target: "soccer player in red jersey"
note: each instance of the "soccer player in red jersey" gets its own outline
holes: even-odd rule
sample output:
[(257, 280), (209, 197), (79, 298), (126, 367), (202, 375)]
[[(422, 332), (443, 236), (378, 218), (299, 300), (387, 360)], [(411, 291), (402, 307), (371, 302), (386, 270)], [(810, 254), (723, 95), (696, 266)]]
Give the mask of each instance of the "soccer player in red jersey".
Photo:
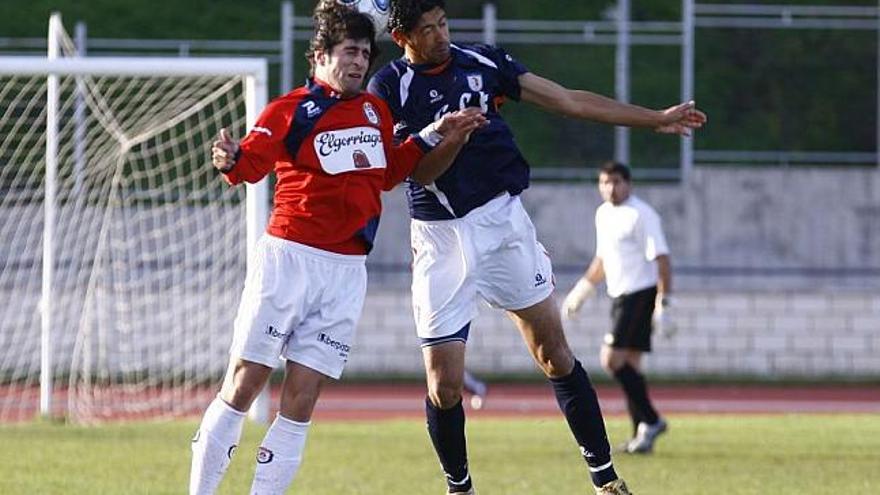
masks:
[[(286, 367), (279, 412), (259, 448), (251, 494), (282, 494), (290, 484), (300, 463), (313, 410), (326, 377), (339, 378), (350, 353), (366, 290), (365, 257), (372, 247), (381, 210), (380, 191), (390, 189), (407, 177), (428, 184), (445, 171), (473, 131), (487, 122), (477, 109), (448, 114), (395, 146), (390, 112), (383, 100), (360, 90), (376, 52), (374, 27), (369, 17), (334, 2), (325, 2), (314, 11), (316, 31), (306, 55), (312, 66), (312, 77), (307, 84), (269, 103), (246, 138), (239, 145), (224, 130), (213, 148), (213, 162), (230, 184), (257, 182), (274, 169), (277, 177), (273, 210), (266, 234), (260, 240), (245, 285), (237, 315), (228, 371), (218, 397), (209, 405), (192, 444), (190, 494), (212, 494), (220, 483), (239, 440), (244, 416), (281, 358)], [(426, 167), (419, 164), (426, 152), (433, 158)]]

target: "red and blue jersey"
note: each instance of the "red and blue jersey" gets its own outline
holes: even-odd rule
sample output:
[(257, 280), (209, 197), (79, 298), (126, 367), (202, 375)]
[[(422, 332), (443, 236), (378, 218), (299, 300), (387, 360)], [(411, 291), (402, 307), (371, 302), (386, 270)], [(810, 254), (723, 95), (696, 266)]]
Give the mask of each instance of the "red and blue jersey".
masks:
[(394, 146), (392, 117), (386, 103), (374, 95), (363, 92), (353, 98), (342, 98), (329, 87), (315, 80), (275, 100), (268, 104), (249, 133), (242, 141), (239, 155), (233, 168), (225, 177), (230, 184), (257, 182), (274, 169), (277, 179), (274, 195), (274, 205), (267, 230), (269, 234), (321, 249), (343, 254), (365, 254), (372, 248), (381, 212), (380, 192), (389, 190), (409, 176), (429, 147), (417, 136), (409, 137), (401, 146)]
[(529, 71), (502, 49), (486, 45), (451, 45), (451, 60), (439, 66), (413, 65), (403, 58), (393, 61), (375, 74), (368, 85), (368, 91), (382, 98), (388, 103), (395, 122), (395, 133), (399, 140), (424, 127), (447, 113), (473, 106), (480, 107), (489, 121), (488, 125), (474, 132), (449, 169), (432, 184), (424, 186), (408, 180), (408, 200), (412, 217), (421, 220), (441, 220), (461, 217), (505, 191), (514, 196), (529, 186), (529, 165), (514, 142), (512, 131), (499, 113), (499, 107), (507, 97), (519, 101), (520, 93), (519, 76)]

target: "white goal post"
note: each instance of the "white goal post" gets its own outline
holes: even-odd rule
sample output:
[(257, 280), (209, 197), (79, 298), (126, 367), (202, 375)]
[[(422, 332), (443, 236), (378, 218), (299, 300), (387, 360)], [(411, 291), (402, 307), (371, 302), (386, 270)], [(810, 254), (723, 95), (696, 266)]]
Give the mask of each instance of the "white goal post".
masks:
[[(66, 416), (79, 423), (119, 418), (161, 417), (199, 413), (213, 395), (226, 364), (232, 322), (251, 249), (265, 227), (269, 208), (267, 180), (244, 188), (228, 188), (210, 164), (209, 147), (219, 128), (226, 127), (241, 138), (267, 102), (267, 65), (264, 59), (84, 58), (0, 57), (0, 266), (0, 422), (31, 419), (38, 411), (46, 416)], [(258, 419), (264, 419), (266, 405), (254, 406)]]

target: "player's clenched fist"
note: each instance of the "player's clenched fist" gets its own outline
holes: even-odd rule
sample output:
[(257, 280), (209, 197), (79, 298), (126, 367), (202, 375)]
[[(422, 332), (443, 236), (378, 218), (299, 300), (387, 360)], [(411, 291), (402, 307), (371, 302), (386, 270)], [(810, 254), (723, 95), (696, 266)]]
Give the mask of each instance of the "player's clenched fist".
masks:
[(220, 130), (219, 138), (212, 145), (212, 162), (215, 168), (224, 173), (229, 172), (235, 164), (235, 158), (239, 149), (239, 145), (230, 135), (226, 128)]

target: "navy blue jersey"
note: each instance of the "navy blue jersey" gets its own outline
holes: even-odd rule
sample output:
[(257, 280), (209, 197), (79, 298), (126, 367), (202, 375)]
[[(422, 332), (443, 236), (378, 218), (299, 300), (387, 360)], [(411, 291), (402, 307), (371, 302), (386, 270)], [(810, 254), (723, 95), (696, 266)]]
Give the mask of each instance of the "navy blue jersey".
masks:
[(497, 110), (506, 97), (519, 101), (520, 89), (518, 77), (528, 70), (500, 48), (484, 45), (451, 45), (451, 62), (439, 72), (437, 66), (411, 64), (402, 58), (391, 62), (376, 73), (368, 84), (368, 91), (384, 99), (390, 107), (395, 124), (395, 137), (402, 140), (440, 118), (443, 114), (478, 105), (490, 121), (488, 125), (474, 132), (450, 168), (431, 185), (423, 186), (408, 179), (408, 195), (411, 217), (421, 220), (442, 220), (460, 217), (505, 191), (514, 196), (529, 186), (529, 167), (515, 143), (512, 132)]

